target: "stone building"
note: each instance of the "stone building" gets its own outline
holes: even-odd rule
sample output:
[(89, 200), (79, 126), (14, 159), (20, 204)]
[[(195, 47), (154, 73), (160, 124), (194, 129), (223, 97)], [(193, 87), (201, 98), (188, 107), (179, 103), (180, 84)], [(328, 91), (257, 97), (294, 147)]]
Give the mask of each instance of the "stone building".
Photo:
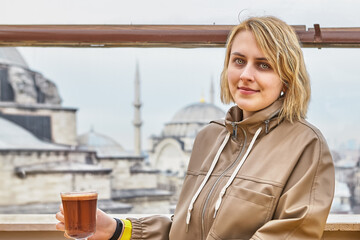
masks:
[(156, 189), (156, 176), (157, 172), (143, 167), (145, 155), (126, 152), (114, 140), (93, 132), (77, 137), (76, 124), (76, 109), (61, 106), (61, 98), (56, 86), (53, 82), (47, 79), (40, 73), (31, 70), (15, 48), (0, 48), (0, 190), (0, 213), (55, 213), (58, 209), (60, 199), (59, 192), (64, 191), (98, 190), (99, 196), (99, 207), (109, 212), (118, 213), (127, 213), (133, 210), (143, 212), (142, 206), (152, 207), (159, 204), (148, 204), (154, 199), (169, 207), (169, 200), (170, 192)]
[(58, 194), (62, 191), (75, 191), (93, 189), (99, 192), (100, 205), (107, 201), (108, 209), (116, 209), (123, 212), (129, 211), (131, 206), (124, 204), (111, 203), (111, 191), (110, 178), (112, 170), (97, 164), (96, 153), (92, 151), (81, 150), (77, 149), (76, 128), (76, 108), (66, 108), (61, 106), (61, 99), (55, 84), (44, 77), (41, 73), (30, 70), (23, 58), (15, 48), (0, 48), (0, 180), (0, 212), (7, 213), (44, 213), (57, 211), (60, 198)]

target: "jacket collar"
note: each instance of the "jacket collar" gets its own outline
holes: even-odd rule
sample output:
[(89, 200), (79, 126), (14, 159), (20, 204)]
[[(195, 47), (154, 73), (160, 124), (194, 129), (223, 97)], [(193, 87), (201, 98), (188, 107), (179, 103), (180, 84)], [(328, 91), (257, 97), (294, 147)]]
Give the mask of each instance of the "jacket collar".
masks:
[(277, 116), (283, 104), (283, 99), (278, 99), (268, 107), (259, 111), (255, 113), (247, 119), (243, 120), (243, 110), (236, 106), (231, 107), (227, 113), (225, 119), (225, 125), (228, 130), (232, 135), (233, 138), (238, 138), (239, 135), (242, 136), (242, 131), (244, 131), (249, 135), (254, 135), (256, 131), (259, 127), (262, 127), (262, 135), (268, 133), (272, 129), (279, 124), (278, 119), (277, 121)]

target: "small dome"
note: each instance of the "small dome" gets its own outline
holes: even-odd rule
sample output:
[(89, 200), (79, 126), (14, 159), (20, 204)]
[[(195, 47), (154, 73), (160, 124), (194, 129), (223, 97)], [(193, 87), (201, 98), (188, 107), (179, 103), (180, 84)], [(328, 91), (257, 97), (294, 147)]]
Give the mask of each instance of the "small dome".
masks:
[(78, 145), (80, 149), (95, 151), (97, 152), (98, 157), (115, 157), (122, 156), (126, 155), (126, 153), (122, 146), (119, 144), (114, 140), (107, 136), (97, 133), (92, 130), (88, 132), (79, 136), (78, 139)]
[(213, 104), (209, 103), (202, 102), (189, 105), (183, 108), (176, 113), (170, 122), (171, 123), (208, 123), (212, 120), (214, 120), (219, 119), (224, 117), (225, 113), (223, 110)]
[(12, 65), (16, 65), (25, 68), (29, 68), (28, 64), (26, 62), (22, 56), (16, 48), (12, 47), (0, 47), (0, 63), (2, 63)]

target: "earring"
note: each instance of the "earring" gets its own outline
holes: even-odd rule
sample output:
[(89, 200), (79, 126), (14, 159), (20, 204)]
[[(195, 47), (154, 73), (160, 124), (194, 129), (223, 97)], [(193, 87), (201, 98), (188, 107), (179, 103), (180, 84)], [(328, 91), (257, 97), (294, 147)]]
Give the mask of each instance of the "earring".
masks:
[(285, 93), (286, 92), (282, 91), (281, 90), (280, 97), (283, 97)]

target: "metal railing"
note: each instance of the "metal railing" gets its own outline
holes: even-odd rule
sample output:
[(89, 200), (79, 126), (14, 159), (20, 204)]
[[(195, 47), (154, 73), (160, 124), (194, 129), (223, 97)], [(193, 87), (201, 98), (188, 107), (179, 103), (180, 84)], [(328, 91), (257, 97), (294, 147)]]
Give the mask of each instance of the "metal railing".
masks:
[[(0, 25), (0, 46), (28, 46), (39, 47), (43, 46), (52, 47), (180, 47), (184, 48), (205, 47), (224, 47), (229, 31), (235, 26), (231, 25)], [(300, 25), (293, 26), (303, 47), (323, 48), (332, 47), (341, 48), (356, 47), (360, 47), (360, 27), (352, 28), (321, 28), (319, 24), (314, 24), (314, 28), (306, 29), (306, 26)]]

